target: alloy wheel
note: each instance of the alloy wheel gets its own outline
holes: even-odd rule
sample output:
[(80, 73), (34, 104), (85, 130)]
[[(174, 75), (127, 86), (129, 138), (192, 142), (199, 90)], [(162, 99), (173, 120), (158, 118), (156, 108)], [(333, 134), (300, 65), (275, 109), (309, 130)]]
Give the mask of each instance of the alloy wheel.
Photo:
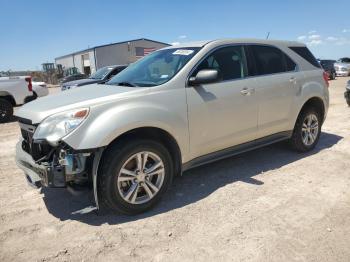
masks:
[(305, 117), (305, 118), (302, 125), (302, 131), (301, 136), (302, 134), (302, 140), (305, 146), (311, 146), (316, 140), (318, 135), (319, 129), (319, 125), (317, 116), (314, 114), (310, 114)]
[(119, 171), (117, 178), (117, 186), (120, 196), (127, 202), (133, 204), (142, 204), (147, 202), (156, 196), (163, 184), (164, 180), (165, 170), (163, 162), (157, 154), (147, 151), (143, 151), (135, 154), (126, 160)]

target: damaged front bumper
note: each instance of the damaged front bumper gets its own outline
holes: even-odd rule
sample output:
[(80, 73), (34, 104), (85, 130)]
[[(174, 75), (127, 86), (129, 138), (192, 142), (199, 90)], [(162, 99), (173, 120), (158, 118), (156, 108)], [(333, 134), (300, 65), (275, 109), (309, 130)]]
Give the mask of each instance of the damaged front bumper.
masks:
[(42, 185), (41, 180), (42, 182), (42, 177), (41, 173), (44, 172), (43, 168), (42, 166), (35, 163), (35, 162), (29, 154), (22, 149), (22, 140), (21, 140), (17, 143), (16, 148), (16, 162), (17, 166), (23, 170), (27, 179), (28, 182), (32, 185), (36, 187), (40, 187)]
[(51, 187), (65, 187), (69, 184), (88, 184), (91, 180), (89, 161), (93, 153), (72, 153), (62, 149), (56, 149), (49, 158), (45, 159), (45, 161), (35, 161), (29, 153), (25, 151), (25, 142), (22, 138), (16, 145), (16, 163), (24, 172), (29, 183), (38, 187), (40, 186)]
[(96, 207), (99, 208), (98, 204), (97, 183), (97, 173), (99, 164), (104, 148), (100, 148), (80, 150), (75, 150), (67, 144), (62, 141), (56, 146), (52, 146), (45, 140), (34, 140), (33, 136), (37, 127), (32, 124), (30, 120), (20, 118), (19, 123), (21, 130), (21, 137), (16, 146), (16, 162), (19, 168), (23, 170), (29, 184), (38, 187), (65, 187), (69, 186), (74, 188), (75, 185), (92, 187), (93, 188)]
[(35, 161), (31, 155), (24, 150), (26, 142), (22, 139), (16, 144), (16, 162), (19, 168), (23, 170), (29, 184), (37, 188), (42, 186), (47, 187), (64, 187), (76, 184), (88, 186), (92, 184), (93, 191), (96, 208), (99, 209), (97, 186), (97, 174), (100, 161), (104, 148), (95, 149), (90, 152), (71, 152), (60, 149), (59, 153), (55, 152), (47, 162), (41, 162)]

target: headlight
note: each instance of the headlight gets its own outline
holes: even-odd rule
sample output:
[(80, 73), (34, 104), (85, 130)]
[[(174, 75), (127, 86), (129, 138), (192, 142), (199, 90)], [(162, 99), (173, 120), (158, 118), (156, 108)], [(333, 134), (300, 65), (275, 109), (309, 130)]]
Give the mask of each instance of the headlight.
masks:
[(34, 134), (33, 139), (44, 139), (48, 141), (51, 145), (56, 146), (58, 141), (70, 133), (80, 125), (87, 117), (89, 112), (89, 108), (82, 108), (74, 110), (58, 113), (50, 116), (43, 120), (39, 125)]

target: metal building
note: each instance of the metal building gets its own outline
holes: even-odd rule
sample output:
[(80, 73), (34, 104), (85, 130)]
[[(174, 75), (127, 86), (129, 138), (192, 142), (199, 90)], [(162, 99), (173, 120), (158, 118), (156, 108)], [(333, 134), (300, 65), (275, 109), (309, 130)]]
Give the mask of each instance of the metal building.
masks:
[(65, 70), (76, 67), (79, 72), (89, 75), (99, 69), (105, 66), (121, 64), (129, 64), (146, 55), (151, 52), (170, 45), (170, 44), (143, 38), (121, 42), (98, 46), (76, 52), (55, 58), (55, 62), (56, 66)]

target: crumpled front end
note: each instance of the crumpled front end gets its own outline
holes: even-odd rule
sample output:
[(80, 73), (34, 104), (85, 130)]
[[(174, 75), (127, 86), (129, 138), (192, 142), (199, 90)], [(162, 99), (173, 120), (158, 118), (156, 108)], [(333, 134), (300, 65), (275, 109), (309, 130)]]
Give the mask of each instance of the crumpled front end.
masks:
[(84, 152), (79, 152), (74, 150), (64, 143), (60, 143), (55, 147), (48, 144), (45, 140), (35, 141), (33, 138), (36, 126), (20, 120), (19, 124), (21, 129), (21, 134), (22, 136), (16, 146), (16, 163), (24, 172), (28, 181), (33, 185), (37, 186), (56, 187), (65, 187), (70, 184), (88, 185), (92, 180), (91, 175), (93, 159), (94, 159), (94, 150), (88, 150)]

